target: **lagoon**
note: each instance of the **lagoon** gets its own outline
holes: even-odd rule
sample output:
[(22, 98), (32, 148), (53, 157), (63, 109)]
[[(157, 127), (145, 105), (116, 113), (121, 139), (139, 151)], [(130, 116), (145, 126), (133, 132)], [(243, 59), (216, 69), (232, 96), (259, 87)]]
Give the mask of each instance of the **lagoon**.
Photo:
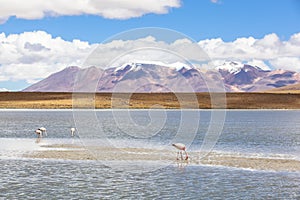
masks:
[[(127, 115), (125, 110), (96, 110), (77, 112), (70, 110), (1, 110), (0, 115), (0, 152), (1, 164), (0, 197), (5, 199), (18, 198), (41, 198), (78, 199), (101, 198), (105, 199), (134, 198), (140, 198), (153, 199), (157, 198), (176, 199), (218, 199), (222, 198), (251, 199), (281, 198), (286, 199), (296, 199), (300, 197), (300, 171), (283, 170), (247, 168), (240, 166), (207, 164), (195, 162), (203, 141), (210, 126), (214, 125), (221, 128), (220, 136), (214, 137), (215, 143), (212, 147), (211, 151), (219, 155), (230, 155), (237, 156), (247, 159), (257, 158), (263, 160), (270, 158), (285, 160), (300, 160), (300, 110), (223, 110), (215, 111), (225, 115), (225, 121), (212, 120), (212, 110), (133, 110), (129, 111), (130, 121), (124, 119)], [(140, 154), (147, 152), (151, 156), (151, 151), (164, 150), (173, 159), (161, 159), (156, 163), (149, 164), (132, 158), (129, 162), (144, 166), (142, 171), (126, 170), (121, 167), (115, 169), (113, 165), (120, 165), (119, 160), (114, 159), (114, 163), (107, 164), (90, 148), (91, 144), (101, 146), (104, 142), (106, 146), (124, 149), (129, 148), (137, 148)], [(24, 157), (24, 153), (40, 151), (44, 150), (42, 145), (71, 144), (82, 145), (97, 159), (91, 160), (77, 160)], [(183, 164), (176, 162), (176, 150), (169, 145), (177, 139), (188, 144), (188, 150), (192, 156), (192, 162)], [(42, 139), (40, 143), (36, 143), (34, 130), (41, 126), (47, 127), (48, 136)], [(76, 127), (78, 131), (75, 138), (71, 138), (69, 131), (70, 127)], [(197, 117), (197, 124), (195, 129), (195, 118), (187, 119), (187, 117)]]

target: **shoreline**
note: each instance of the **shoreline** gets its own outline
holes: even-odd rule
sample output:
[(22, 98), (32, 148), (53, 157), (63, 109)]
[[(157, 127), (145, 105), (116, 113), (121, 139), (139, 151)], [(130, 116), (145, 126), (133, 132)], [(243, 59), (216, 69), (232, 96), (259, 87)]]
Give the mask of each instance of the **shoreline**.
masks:
[(223, 152), (210, 152), (203, 158), (200, 161), (195, 159), (199, 154), (199, 152), (189, 152), (190, 157), (190, 161), (176, 161), (176, 150), (153, 150), (141, 148), (119, 148), (111, 147), (107, 148), (98, 146), (96, 147), (88, 147), (87, 150), (84, 146), (73, 144), (52, 144), (50, 145), (41, 145), (41, 148), (46, 148), (28, 153), (27, 153), (22, 157), (34, 159), (50, 159), (82, 161), (97, 161), (110, 163), (115, 161), (119, 162), (146, 161), (155, 162), (159, 161), (165, 163), (178, 163), (209, 166), (210, 165), (254, 170), (273, 171), (300, 172), (300, 160), (291, 158), (275, 157), (259, 157), (248, 154), (243, 155)]
[[(226, 112), (227, 111), (234, 112), (245, 111), (249, 112), (254, 111), (252, 112), (259, 111), (264, 111), (268, 112), (275, 111), (300, 111), (300, 108), (293, 108), (289, 109), (279, 108), (268, 108), (264, 109), (260, 108), (252, 108), (246, 109), (248, 108), (243, 109), (239, 108), (234, 109), (236, 108), (208, 109), (203, 108), (195, 109), (191, 109), (171, 108), (142, 108), (144, 109), (138, 108), (131, 108), (128, 110), (133, 111), (140, 111), (144, 110), (145, 111), (150, 110), (150, 109), (159, 111), (163, 110), (170, 111), (218, 111), (222, 111)], [(37, 111), (35, 112), (44, 111), (50, 112), (61, 111), (75, 111), (79, 112), (90, 111), (104, 111), (102, 112), (114, 110), (115, 111), (125, 111), (128, 109), (126, 108), (101, 108), (83, 109), (63, 108), (0, 108), (0, 111), (4, 112), (13, 111)]]
[[(53, 92), (0, 92), (0, 109), (129, 109), (161, 109), (159, 108), (168, 109), (230, 109), (234, 110), (239, 109), (260, 109), (264, 110), (275, 109), (289, 110), (292, 109), (300, 109), (300, 93), (228, 93), (224, 94), (213, 93), (214, 98), (220, 97), (221, 99), (226, 96), (226, 103), (222, 100), (218, 103), (219, 99), (212, 105), (211, 94), (206, 92), (200, 93), (180, 93), (176, 94), (172, 93), (135, 93), (131, 94), (125, 93), (118, 93), (114, 94), (110, 93), (77, 93)], [(181, 99), (179, 102), (177, 94)]]

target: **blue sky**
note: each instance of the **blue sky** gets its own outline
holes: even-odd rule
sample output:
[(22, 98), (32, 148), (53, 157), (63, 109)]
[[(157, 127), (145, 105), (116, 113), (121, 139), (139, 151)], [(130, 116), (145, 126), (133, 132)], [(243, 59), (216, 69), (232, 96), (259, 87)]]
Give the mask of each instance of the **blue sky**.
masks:
[[(4, 6), (0, 10), (0, 22), (2, 18), (0, 26), (0, 33), (4, 34), (0, 39), (0, 53), (6, 55), (8, 47), (4, 46), (1, 52), (1, 42), (11, 43), (16, 51), (21, 51), (20, 56), (24, 54), (23, 50), (19, 48), (16, 41), (9, 35), (16, 34), (18, 44), (23, 40), (24, 46), (45, 47), (44, 49), (53, 49), (44, 42), (42, 38), (38, 44), (31, 41), (36, 37), (57, 39), (61, 38), (60, 44), (65, 48), (69, 48), (73, 45), (80, 49), (92, 49), (92, 44), (97, 44), (114, 35), (130, 29), (145, 27), (159, 27), (171, 29), (178, 31), (197, 41), (211, 40), (209, 44), (228, 45), (240, 38), (248, 38), (247, 44), (252, 36), (255, 40), (261, 40), (265, 48), (268, 41), (290, 42), (294, 45), (299, 45), (296, 39), (289, 41), (293, 37), (300, 32), (300, 0), (224, 0), (220, 1), (200, 0), (166, 0), (166, 4), (160, 6), (144, 5), (131, 6), (135, 1), (126, 0), (121, 6), (123, 10), (118, 13), (123, 13), (114, 18), (115, 11), (105, 13), (100, 6), (98, 14), (90, 15), (89, 9), (81, 11), (75, 6), (70, 6), (74, 11), (63, 5), (52, 6), (54, 10), (46, 9), (41, 6), (28, 6), (28, 11), (21, 2), (19, 10), (9, 6), (10, 0), (0, 0)], [(68, 63), (52, 60), (34, 62), (33, 60), (28, 61), (29, 58), (18, 57), (0, 56), (0, 88), (6, 88), (10, 90), (19, 90), (68, 65)], [(267, 55), (262, 58), (258, 56), (254, 59), (265, 64), (273, 63), (272, 69), (284, 61), (290, 62), (289, 67), (295, 70), (298, 66), (299, 56), (294, 53), (281, 55), (285, 59), (275, 60), (276, 55)], [(107, 6), (118, 7), (118, 3), (111, 4), (106, 0), (95, 0), (96, 4), (107, 3)], [(24, 31), (34, 35), (24, 35)], [(212, 39), (222, 39), (220, 43)], [(57, 55), (62, 52), (57, 47)], [(34, 0), (23, 1), (28, 4)], [(36, 14), (35, 9), (43, 14)], [(219, 58), (216, 54), (211, 57)], [(153, 4), (160, 1), (153, 0)], [(83, 43), (74, 42), (75, 39)], [(235, 47), (241, 43), (234, 43)], [(21, 59), (27, 62), (20, 63)], [(83, 42), (88, 42), (89, 47)], [(18, 65), (19, 68), (11, 69)], [(24, 42), (27, 38), (29, 42)], [(30, 64), (35, 67), (30, 68)], [(20, 69), (25, 71), (20, 73)], [(16, 72), (21, 74), (16, 76)], [(54, 67), (49, 66), (61, 65)]]
[(288, 38), (293, 34), (300, 31), (300, 2), (297, 0), (246, 0), (239, 1), (233, 0), (223, 0), (218, 3), (213, 3), (209, 0), (191, 1), (193, 0), (183, 0), (180, 8), (171, 8), (168, 14), (147, 14), (144, 16), (125, 20), (111, 19), (106, 19), (102, 17), (89, 15), (75, 16), (46, 17), (42, 19), (32, 20), (17, 19), (13, 16), (5, 23), (0, 26), (0, 31), (7, 34), (16, 33), (21, 33), (26, 31), (43, 30), (55, 37), (59, 36), (66, 40), (78, 39), (94, 43), (98, 43), (115, 34), (130, 29), (144, 27), (160, 27), (173, 29), (183, 33), (196, 40), (220, 37), (226, 41), (232, 41), (239, 37), (245, 37), (252, 36), (256, 38), (260, 38), (269, 33), (275, 33), (282, 38)]

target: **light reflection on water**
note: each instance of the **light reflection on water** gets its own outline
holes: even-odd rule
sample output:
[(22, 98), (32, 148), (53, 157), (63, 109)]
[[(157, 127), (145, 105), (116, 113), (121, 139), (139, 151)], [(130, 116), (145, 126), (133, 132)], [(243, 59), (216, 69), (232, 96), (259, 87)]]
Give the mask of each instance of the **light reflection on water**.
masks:
[(221, 167), (189, 166), (182, 168), (178, 168), (174, 165), (154, 172), (139, 174), (132, 174), (114, 171), (106, 167), (95, 161), (76, 161), (12, 160), (1, 160), (1, 167), (2, 176), (0, 182), (0, 197), (8, 199), (23, 198), (52, 199), (50, 198), (61, 199), (108, 199), (133, 198), (160, 199), (164, 198), (177, 199), (234, 199), (238, 198), (247, 199), (296, 199), (299, 197), (300, 173), (281, 173), (240, 170)]
[[(40, 150), (40, 145), (60, 143), (81, 143), (77, 135), (74, 140), (70, 136), (69, 128), (75, 126), (71, 110), (60, 111), (35, 111), (25, 110), (23, 111), (0, 111), (0, 118), (0, 170), (1, 174), (0, 185), (0, 198), (9, 199), (24, 199), (28, 198), (39, 199), (107, 199), (134, 198), (159, 199), (163, 198), (176, 199), (265, 199), (296, 199), (300, 197), (300, 173), (296, 173), (247, 170), (236, 169), (224, 167), (191, 165), (183, 166), (172, 165), (153, 172), (131, 174), (113, 170), (96, 161), (73, 161), (15, 158), (27, 151)], [(226, 122), (222, 133), (214, 150), (236, 153), (250, 153), (254, 155), (275, 155), (279, 154), (299, 158), (300, 150), (300, 111), (229, 111), (227, 115)], [(181, 115), (179, 111), (168, 111), (166, 124), (158, 134), (148, 139), (134, 138), (123, 133), (113, 122), (111, 113), (107, 111), (98, 111), (97, 114), (103, 126), (103, 131), (107, 133), (108, 137), (115, 145), (140, 147), (146, 145), (150, 148), (159, 148), (169, 144), (177, 130)], [(191, 151), (196, 151), (199, 147), (210, 122), (210, 111), (201, 111), (201, 118), (197, 135), (189, 149)], [(35, 144), (35, 136), (33, 131), (41, 126), (45, 126), (48, 130), (48, 137), (42, 139), (40, 144)], [(139, 112), (135, 112), (139, 124), (148, 123), (149, 119)]]

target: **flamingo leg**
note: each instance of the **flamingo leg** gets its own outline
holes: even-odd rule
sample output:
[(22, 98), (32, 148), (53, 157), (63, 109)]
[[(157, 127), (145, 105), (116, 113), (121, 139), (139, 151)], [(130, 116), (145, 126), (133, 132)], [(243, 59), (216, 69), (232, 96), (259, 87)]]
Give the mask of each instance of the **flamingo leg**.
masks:
[(176, 160), (179, 160), (179, 151), (177, 151), (177, 155)]
[(183, 160), (182, 150), (181, 152), (180, 150), (181, 160)]
[(184, 150), (185, 154), (186, 155), (185, 160), (188, 160), (189, 157), (187, 152)]

